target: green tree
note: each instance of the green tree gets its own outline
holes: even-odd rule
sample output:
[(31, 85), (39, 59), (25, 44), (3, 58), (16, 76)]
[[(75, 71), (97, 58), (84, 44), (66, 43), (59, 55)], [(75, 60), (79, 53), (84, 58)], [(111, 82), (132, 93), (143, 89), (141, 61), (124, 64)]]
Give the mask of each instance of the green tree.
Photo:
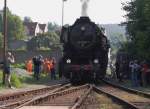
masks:
[(37, 50), (41, 48), (50, 48), (51, 43), (50, 45), (51, 42), (49, 38), (45, 36), (44, 37), (40, 35), (35, 37), (34, 37), (29, 41), (28, 41), (27, 45), (27, 49), (30, 50)]
[(0, 48), (2, 48), (2, 43), (3, 39), (2, 34), (0, 31)]
[(8, 9), (7, 13), (8, 25), (8, 41), (14, 40), (18, 40), (23, 39), (25, 35), (24, 34), (24, 28), (23, 23), (19, 16), (12, 14)]
[[(9, 46), (9, 42), (13, 40), (19, 40), (24, 38), (25, 36), (24, 32), (24, 28), (23, 23), (19, 16), (12, 14), (11, 12), (7, 7), (7, 37), (8, 41), (6, 42), (8, 42), (8, 46)], [(3, 28), (3, 20), (1, 15), (0, 17), (0, 32), (2, 32)]]
[(37, 35), (39, 36), (34, 37), (29, 41), (28, 41), (27, 45), (27, 49), (30, 50), (36, 50), (45, 49), (45, 50), (49, 49), (53, 49), (56, 48), (54, 49), (60, 48), (59, 41), (59, 36), (54, 32), (48, 32), (50, 33), (42, 34)]
[(125, 16), (127, 20), (127, 22), (125, 22), (128, 35), (129, 39), (129, 45), (133, 45), (131, 46), (127, 46), (132, 48), (128, 49), (128, 50), (132, 50), (133, 53), (140, 57), (143, 57), (148, 59), (150, 55), (150, 47), (149, 49), (150, 43), (150, 25), (150, 1), (148, 0), (134, 0), (130, 2), (128, 2), (123, 4), (123, 9), (128, 13)]
[(55, 32), (48, 32), (47, 35), (53, 44), (59, 43), (59, 37), (57, 33)]
[(0, 13), (0, 32), (2, 32), (3, 22), (2, 20), (4, 19), (2, 19), (3, 17)]
[(48, 25), (48, 30), (49, 32), (58, 30), (59, 28), (60, 30), (60, 26), (59, 25), (55, 23), (49, 22)]

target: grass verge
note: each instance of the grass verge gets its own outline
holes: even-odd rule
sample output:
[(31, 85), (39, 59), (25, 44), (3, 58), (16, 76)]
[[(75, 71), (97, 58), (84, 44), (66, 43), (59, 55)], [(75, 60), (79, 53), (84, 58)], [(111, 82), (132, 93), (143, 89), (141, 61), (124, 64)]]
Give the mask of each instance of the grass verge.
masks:
[[(19, 88), (23, 86), (22, 80), (23, 82), (24, 78), (23, 77), (16, 75), (18, 74), (12, 73), (11, 76), (11, 82), (12, 86), (17, 87), (15, 88)], [(2, 79), (3, 75), (2, 71), (0, 71), (0, 89), (5, 88), (7, 88), (5, 87), (7, 86), (2, 84)]]
[[(12, 86), (18, 88), (27, 87), (29, 85), (49, 85), (50, 82), (51, 84), (51, 79), (50, 75), (42, 74), (40, 75), (40, 79), (38, 80), (36, 80), (36, 77), (35, 79), (33, 75), (28, 76), (30, 75), (25, 75), (25, 76), (21, 74), (22, 75), (15, 73), (11, 73), (11, 82)], [(0, 71), (0, 90), (3, 89), (7, 88), (6, 87), (6, 86), (2, 84), (2, 80), (3, 74), (1, 70)], [(57, 80), (58, 78), (58, 73), (56, 76)]]

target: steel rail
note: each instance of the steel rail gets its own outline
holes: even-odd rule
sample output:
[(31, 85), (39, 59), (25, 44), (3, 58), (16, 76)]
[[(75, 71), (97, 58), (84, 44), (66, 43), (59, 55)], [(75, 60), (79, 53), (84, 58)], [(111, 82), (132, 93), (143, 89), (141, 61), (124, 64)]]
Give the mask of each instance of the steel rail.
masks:
[(55, 85), (43, 88), (31, 90), (19, 92), (14, 93), (5, 95), (1, 95), (0, 98), (0, 103), (2, 101), (3, 102), (11, 99), (20, 98), (18, 97), (23, 96), (31, 94), (31, 96), (34, 92), (35, 93), (46, 91), (51, 90), (54, 88), (60, 87), (61, 85), (62, 84), (59, 84)]
[(106, 92), (103, 90), (99, 88), (94, 86), (93, 89), (95, 91), (98, 93), (100, 93), (100, 92), (105, 94), (112, 98), (113, 98), (125, 104), (125, 105), (129, 106), (129, 109), (141, 109), (139, 108), (135, 105), (125, 100), (121, 99), (121, 98), (114, 95), (110, 93)]
[(90, 87), (87, 92), (83, 95), (82, 95), (80, 99), (79, 97), (79, 100), (71, 107), (69, 108), (71, 109), (75, 109), (79, 108), (87, 97), (91, 92), (93, 88), (93, 86), (91, 84)]
[(106, 80), (103, 79), (102, 81), (105, 83), (113, 86), (127, 91), (135, 94), (135, 93), (141, 96), (148, 98), (150, 98), (150, 93), (143, 92), (138, 90), (126, 87), (122, 85), (116, 84), (112, 82), (110, 82)]
[[(123, 100), (124, 98), (124, 100), (129, 102), (129, 103), (134, 105), (135, 106), (139, 109), (143, 108), (144, 109), (150, 106), (150, 97), (148, 93), (143, 93), (145, 92), (140, 91), (125, 87), (121, 85), (115, 84), (113, 82), (109, 82), (105, 80), (102, 81), (109, 86), (109, 87), (104, 87), (103, 90), (104, 90), (108, 92), (109, 93), (111, 91), (111, 93), (115, 96), (117, 96), (121, 98), (121, 96)], [(106, 90), (108, 90), (110, 89), (108, 88), (110, 87), (112, 89), (109, 91)], [(121, 93), (123, 94), (118, 94)], [(118, 92), (120, 93), (117, 93)]]
[[(33, 98), (29, 98), (24, 100), (13, 102), (15, 103), (5, 104), (7, 105), (2, 105), (1, 104), (0, 109), (2, 108), (3, 109), (7, 109), (9, 107), (16, 107), (20, 105), (33, 99), (34, 97)], [(53, 86), (49, 88), (54, 88), (49, 91), (51, 92), (46, 92), (43, 94), (47, 93), (46, 94), (50, 93), (54, 93), (65, 89), (66, 88), (71, 86), (71, 84), (68, 84), (64, 85), (58, 85), (58, 87), (53, 87)], [(45, 89), (44, 87), (43, 90)], [(57, 86), (56, 84), (55, 86)], [(60, 88), (60, 86), (61, 86), (61, 87)], [(56, 88), (56, 89), (55, 90), (55, 88)], [(40, 90), (41, 90), (41, 89), (40, 88)]]
[(69, 89), (64, 90), (59, 92), (53, 93), (51, 93), (43, 95), (36, 97), (29, 101), (13, 109), (18, 109), (24, 106), (28, 106), (35, 105), (39, 104), (48, 100), (51, 100), (56, 98), (62, 96), (75, 92), (79, 90), (85, 89), (86, 88), (90, 86), (87, 84), (85, 85), (84, 85), (77, 87)]

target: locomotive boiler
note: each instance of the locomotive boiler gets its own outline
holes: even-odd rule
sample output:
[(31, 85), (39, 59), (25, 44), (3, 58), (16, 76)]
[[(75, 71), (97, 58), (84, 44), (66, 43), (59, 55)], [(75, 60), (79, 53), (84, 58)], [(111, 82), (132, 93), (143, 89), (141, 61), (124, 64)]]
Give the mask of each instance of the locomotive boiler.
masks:
[(79, 82), (84, 81), (88, 82), (103, 78), (104, 78), (106, 71), (108, 60), (108, 54), (109, 44), (107, 38), (99, 27), (87, 17), (80, 17), (80, 18), (76, 20), (74, 24), (70, 26), (63, 26), (62, 28), (61, 35), (60, 40), (61, 38), (61, 43), (63, 43), (63, 56), (59, 63), (59, 70), (60, 76), (63, 76), (69, 79), (70, 79), (71, 82)]

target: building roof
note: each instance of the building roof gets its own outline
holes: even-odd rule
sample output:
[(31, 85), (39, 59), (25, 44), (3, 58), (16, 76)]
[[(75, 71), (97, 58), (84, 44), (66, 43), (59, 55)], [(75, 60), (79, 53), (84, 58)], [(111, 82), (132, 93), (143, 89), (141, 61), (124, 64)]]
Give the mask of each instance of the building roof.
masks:
[(39, 28), (44, 32), (45, 28), (46, 28), (46, 24), (39, 24)]
[(29, 32), (29, 35), (33, 35), (34, 36), (35, 35), (35, 31), (38, 23), (36, 22), (24, 22), (24, 25), (28, 28)]

